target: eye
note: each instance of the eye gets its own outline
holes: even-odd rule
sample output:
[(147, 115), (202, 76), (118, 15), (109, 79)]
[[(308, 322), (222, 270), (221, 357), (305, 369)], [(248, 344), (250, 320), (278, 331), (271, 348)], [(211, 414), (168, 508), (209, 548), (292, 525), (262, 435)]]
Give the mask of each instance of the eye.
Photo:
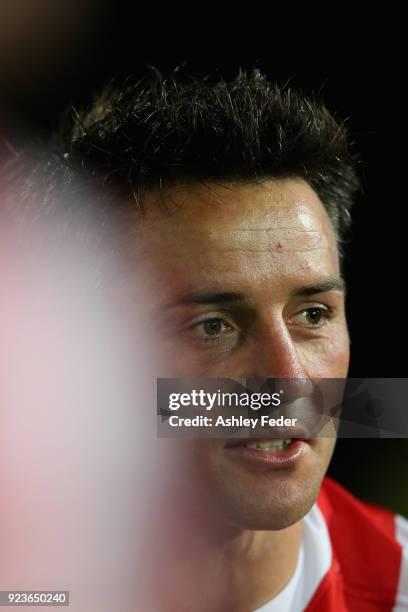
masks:
[(201, 321), (193, 325), (191, 329), (202, 339), (215, 339), (229, 332), (234, 328), (223, 319), (219, 317), (212, 317)]
[(325, 324), (326, 320), (330, 317), (329, 308), (322, 306), (312, 306), (314, 307), (307, 308), (300, 311), (290, 318), (290, 322), (300, 326), (307, 327), (320, 327)]

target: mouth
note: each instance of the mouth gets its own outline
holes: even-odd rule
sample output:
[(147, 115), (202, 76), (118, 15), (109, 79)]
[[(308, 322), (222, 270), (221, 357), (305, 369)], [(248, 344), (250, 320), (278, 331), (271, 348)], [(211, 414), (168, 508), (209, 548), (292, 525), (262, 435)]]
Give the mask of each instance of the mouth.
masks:
[(267, 451), (280, 452), (289, 446), (293, 442), (292, 438), (279, 439), (273, 438), (266, 439), (262, 439), (236, 440), (226, 445), (227, 448), (234, 448), (241, 447), (254, 449), (260, 451)]
[(295, 467), (311, 449), (309, 442), (305, 439), (295, 438), (274, 438), (258, 439), (251, 438), (247, 439), (237, 439), (228, 441), (224, 448), (229, 458), (255, 466), (262, 467), (269, 469), (286, 469)]

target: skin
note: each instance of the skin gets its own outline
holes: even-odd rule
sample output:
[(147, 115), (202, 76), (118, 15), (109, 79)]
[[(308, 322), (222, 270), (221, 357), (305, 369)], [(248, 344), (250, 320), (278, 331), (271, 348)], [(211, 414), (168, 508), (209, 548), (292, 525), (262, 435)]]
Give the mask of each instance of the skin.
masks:
[[(257, 183), (238, 183), (175, 187), (160, 195), (151, 192), (146, 199), (146, 215), (137, 226), (135, 241), (139, 264), (145, 277), (143, 298), (159, 341), (162, 377), (249, 378), (344, 378), (347, 374), (349, 359), (349, 343), (336, 239), (328, 216), (316, 193), (304, 180), (291, 178)], [(185, 602), (189, 587), (197, 610), (207, 583), (218, 598), (213, 610), (249, 611), (269, 600), (283, 588), (294, 571), (301, 537), (302, 519), (315, 502), (335, 444), (334, 437), (311, 439), (299, 463), (290, 469), (265, 471), (237, 460), (225, 449), (226, 439), (183, 440), (183, 452), (188, 454), (186, 474), (188, 489), (180, 484), (177, 496), (180, 529), (169, 547), (173, 552), (168, 584), (179, 585)], [(183, 610), (182, 602), (173, 600), (169, 590), (166, 601), (174, 604), (174, 609)]]

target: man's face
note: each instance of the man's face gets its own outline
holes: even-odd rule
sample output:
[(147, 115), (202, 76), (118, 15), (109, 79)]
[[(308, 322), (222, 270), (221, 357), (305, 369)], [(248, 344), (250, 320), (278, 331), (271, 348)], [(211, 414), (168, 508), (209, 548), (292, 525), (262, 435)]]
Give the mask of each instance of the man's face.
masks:
[[(230, 184), (174, 188), (160, 195), (151, 194), (147, 197), (145, 218), (139, 223), (136, 240), (145, 275), (145, 297), (158, 335), (163, 366), (158, 375), (163, 377), (228, 378), (344, 378), (347, 374), (349, 358), (349, 341), (345, 317), (336, 240), (327, 213), (315, 192), (302, 180), (286, 179), (253, 184)], [(245, 459), (243, 454), (231, 449), (225, 439), (189, 440), (197, 486), (212, 514), (235, 525), (254, 529), (283, 528), (301, 519), (315, 501), (334, 447), (333, 438), (316, 438), (303, 443), (299, 456), (287, 466), (270, 468)], [(165, 202), (167, 210), (160, 206), (160, 198)]]

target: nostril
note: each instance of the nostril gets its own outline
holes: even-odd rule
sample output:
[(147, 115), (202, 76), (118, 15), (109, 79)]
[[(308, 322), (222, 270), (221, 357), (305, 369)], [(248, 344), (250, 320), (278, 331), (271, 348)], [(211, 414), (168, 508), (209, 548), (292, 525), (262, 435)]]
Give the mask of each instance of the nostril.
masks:
[(314, 385), (312, 379), (305, 377), (300, 378), (275, 379), (274, 384), (278, 387), (284, 401), (292, 401), (299, 398), (312, 396), (314, 391)]

